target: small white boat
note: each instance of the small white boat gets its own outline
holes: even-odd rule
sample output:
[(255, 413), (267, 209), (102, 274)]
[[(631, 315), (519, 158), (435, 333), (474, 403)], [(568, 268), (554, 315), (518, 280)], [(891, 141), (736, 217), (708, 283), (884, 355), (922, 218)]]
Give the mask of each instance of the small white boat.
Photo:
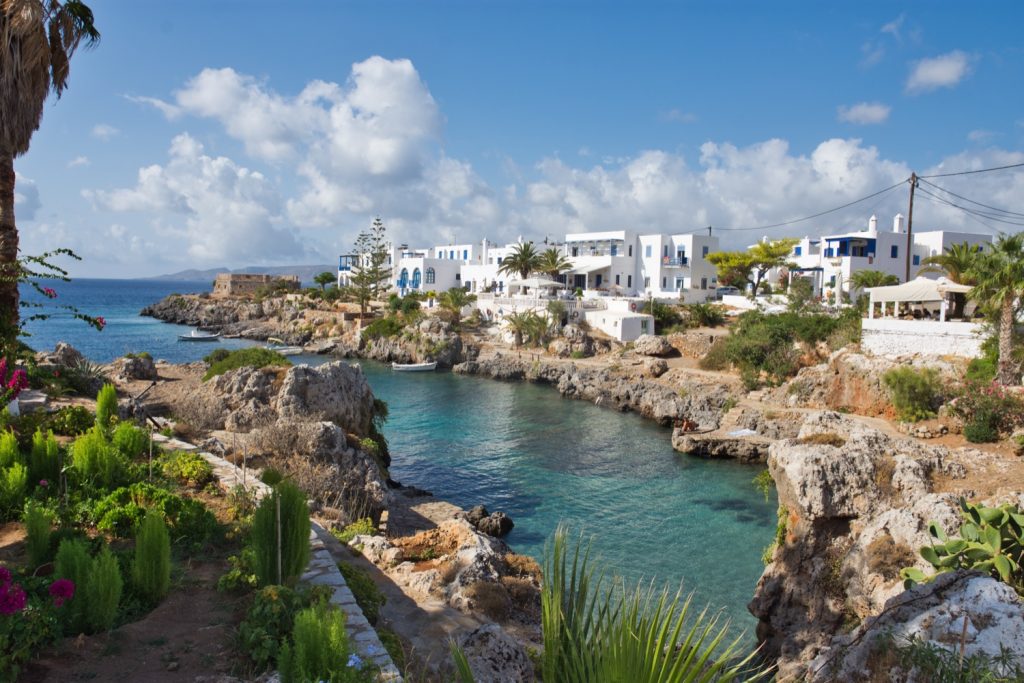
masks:
[(392, 368), (394, 371), (405, 372), (417, 372), (434, 371), (438, 363), (434, 362), (406, 364), (401, 364), (392, 362)]
[(194, 330), (188, 335), (178, 335), (178, 341), (197, 342), (206, 342), (217, 341), (220, 337), (220, 333), (214, 333), (202, 332), (198, 330)]
[(271, 337), (266, 340), (270, 342), (265, 348), (285, 356), (299, 355), (304, 352), (304, 348), (300, 346), (290, 345), (285, 344), (282, 340)]

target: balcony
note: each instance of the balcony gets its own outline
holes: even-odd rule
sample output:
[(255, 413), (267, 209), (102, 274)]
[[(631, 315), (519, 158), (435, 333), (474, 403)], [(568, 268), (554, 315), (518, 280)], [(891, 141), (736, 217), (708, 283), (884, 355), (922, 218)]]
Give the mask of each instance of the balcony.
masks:
[(684, 267), (688, 266), (688, 257), (683, 257), (674, 258), (666, 257), (662, 258), (662, 265), (669, 267)]

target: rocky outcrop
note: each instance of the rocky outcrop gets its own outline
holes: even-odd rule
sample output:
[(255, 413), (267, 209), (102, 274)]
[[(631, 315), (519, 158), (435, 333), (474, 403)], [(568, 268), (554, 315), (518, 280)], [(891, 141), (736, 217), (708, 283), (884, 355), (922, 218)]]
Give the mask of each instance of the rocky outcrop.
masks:
[(962, 367), (958, 364), (933, 358), (919, 359), (915, 358), (899, 359), (866, 355), (845, 347), (833, 353), (826, 362), (801, 369), (795, 378), (785, 384), (774, 392), (774, 401), (781, 405), (822, 409), (841, 410), (869, 416), (882, 415), (892, 417), (894, 413), (890, 394), (884, 385), (882, 378), (887, 371), (896, 367), (905, 366), (920, 368), (927, 367), (936, 369), (944, 379), (949, 380), (962, 376)]
[[(837, 635), (882, 612), (887, 602), (904, 592), (898, 571), (908, 565), (931, 571), (916, 549), (928, 543), (927, 524), (932, 520), (951, 534), (960, 524), (954, 481), (966, 476), (965, 462), (976, 468), (999, 457), (967, 449), (950, 450), (884, 434), (838, 413), (812, 413), (804, 422), (796, 438), (777, 441), (771, 445), (768, 466), (778, 491), (782, 542), (773, 551), (772, 562), (766, 567), (749, 608), (759, 620), (758, 634), (768, 658), (777, 658), (780, 680), (801, 679), (808, 671), (808, 663), (838, 642)], [(935, 481), (948, 482), (938, 491)]]
[[(1024, 655), (1024, 603), (1009, 585), (978, 573), (960, 571), (941, 575), (932, 582), (918, 586), (889, 600), (879, 615), (868, 619), (850, 634), (840, 635), (811, 662), (808, 668), (809, 680), (818, 683), (836, 681), (923, 680), (915, 670), (900, 670), (893, 649), (909, 646), (911, 642), (952, 653), (960, 659), (982, 655), (992, 661), (1009, 654), (1020, 664)], [(1008, 668), (1000, 673), (1008, 677), (1015, 672)]]
[(225, 335), (236, 335), (251, 339), (265, 340), (270, 337), (280, 338), (288, 344), (302, 344), (312, 339), (312, 332), (308, 327), (303, 310), (297, 302), (285, 297), (268, 298), (260, 301), (244, 299), (216, 299), (203, 295), (172, 295), (143, 309), (140, 315), (153, 317), (166, 322), (215, 331)]
[(578, 325), (570, 323), (561, 328), (560, 337), (552, 341), (548, 346), (549, 353), (562, 358), (573, 357), (589, 357), (593, 355), (610, 351), (612, 347), (612, 343), (609, 339), (593, 337)]
[(486, 360), (461, 363), (453, 368), (454, 372), (507, 380), (523, 380), (552, 385), (565, 397), (591, 401), (598, 405), (622, 411), (632, 411), (667, 426), (678, 420), (687, 420), (704, 429), (717, 428), (721, 409), (729, 395), (728, 387), (700, 378), (691, 378), (677, 386), (619, 374), (607, 368), (591, 367), (569, 363), (530, 362), (503, 355), (497, 355)]
[(666, 356), (674, 352), (674, 348), (667, 338), (663, 336), (643, 334), (633, 342), (633, 350), (638, 354), (648, 356)]
[(732, 459), (746, 463), (766, 463), (771, 444), (778, 439), (795, 437), (803, 420), (803, 415), (795, 415), (785, 411), (764, 411), (752, 408), (735, 408), (722, 417), (718, 429), (711, 431), (699, 431), (697, 425), (683, 421), (676, 425), (672, 434), (672, 445), (675, 450), (697, 457), (708, 459)]
[(486, 624), (462, 637), (459, 641), (459, 645), (465, 655), (474, 679), (478, 683), (529, 683), (535, 680), (532, 664), (524, 648), (507, 634), (496, 624)]
[(127, 381), (132, 380), (154, 380), (158, 379), (157, 369), (151, 356), (147, 354), (143, 355), (132, 355), (123, 357), (114, 361), (113, 366), (114, 376), (119, 379)]
[(502, 537), (506, 535), (514, 528), (514, 524), (512, 520), (506, 513), (498, 511), (490, 513), (484, 505), (477, 505), (470, 509), (464, 516), (466, 520), (480, 531), (488, 535), (496, 537)]
[(40, 352), (36, 354), (36, 361), (39, 366), (47, 367), (53, 367), (61, 369), (73, 369), (85, 362), (85, 358), (79, 351), (69, 344), (59, 341), (52, 352)]
[(427, 362), (437, 362), (440, 367), (450, 367), (475, 355), (476, 350), (464, 347), (462, 339), (449, 323), (433, 316), (429, 316), (420, 321), (414, 328), (407, 329), (397, 336), (377, 338), (365, 341), (359, 351), (360, 356), (383, 362), (414, 363)]

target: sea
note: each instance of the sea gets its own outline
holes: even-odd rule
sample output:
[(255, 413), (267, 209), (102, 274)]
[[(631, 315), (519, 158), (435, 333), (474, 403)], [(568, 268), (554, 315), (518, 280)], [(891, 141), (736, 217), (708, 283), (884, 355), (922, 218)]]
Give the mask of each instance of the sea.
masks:
[[(446, 373), (394, 373), (384, 364), (359, 361), (376, 396), (387, 401), (391, 414), (384, 430), (392, 453), (391, 477), (422, 488), (464, 507), (480, 504), (509, 513), (516, 525), (507, 539), (514, 550), (541, 559), (545, 544), (560, 523), (590, 544), (603, 572), (631, 583), (643, 581), (695, 593), (695, 603), (719, 611), (752, 642), (755, 622), (746, 609), (762, 570), (761, 553), (774, 535), (776, 499), (767, 500), (751, 483), (759, 469), (729, 461), (706, 461), (679, 454), (671, 448), (670, 431), (636, 415), (607, 410), (582, 401), (565, 399), (550, 388)], [(139, 316), (140, 309), (170, 294), (210, 291), (211, 283), (126, 280), (77, 280), (59, 285), (57, 303), (72, 304), (87, 314), (103, 316), (108, 325), (101, 333), (65, 314), (30, 324), (28, 344), (38, 350), (52, 348), (59, 341), (69, 342), (93, 361), (103, 363), (130, 352), (148, 351), (156, 358), (178, 363), (200, 359), (213, 348), (236, 348), (253, 343), (236, 339), (210, 343), (177, 342), (177, 337), (190, 329)], [(320, 364), (325, 357), (299, 357), (293, 361)]]

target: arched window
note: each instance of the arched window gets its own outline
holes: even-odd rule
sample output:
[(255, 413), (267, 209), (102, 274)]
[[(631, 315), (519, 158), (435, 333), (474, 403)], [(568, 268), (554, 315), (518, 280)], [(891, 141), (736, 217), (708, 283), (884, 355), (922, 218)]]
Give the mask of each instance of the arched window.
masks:
[(421, 277), (421, 272), (419, 268), (415, 268), (413, 272), (411, 284), (411, 289), (418, 289), (420, 285)]
[(408, 270), (405, 268), (403, 268), (400, 273), (399, 282), (398, 284), (400, 288), (406, 288), (408, 285)]
[(435, 269), (431, 267), (428, 267), (425, 272), (425, 283), (429, 285), (430, 284), (435, 284)]

